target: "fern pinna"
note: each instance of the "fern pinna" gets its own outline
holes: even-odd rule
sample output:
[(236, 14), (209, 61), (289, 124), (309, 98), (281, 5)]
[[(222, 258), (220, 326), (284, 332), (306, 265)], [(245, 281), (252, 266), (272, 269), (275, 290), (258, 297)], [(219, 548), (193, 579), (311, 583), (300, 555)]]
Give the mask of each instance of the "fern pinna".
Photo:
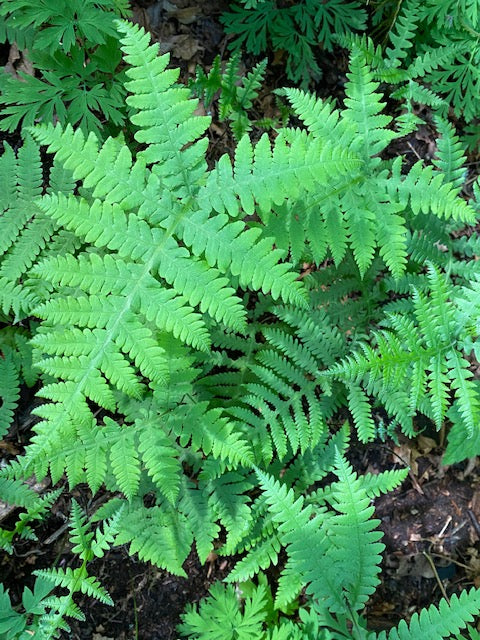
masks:
[[(106, 534), (91, 532), (73, 505), (74, 539), (80, 542), (81, 567), (71, 573), (55, 571), (40, 577), (70, 591), (66, 601), (50, 600), (50, 629), (59, 628), (65, 615), (79, 615), (72, 603), (74, 584), (106, 601), (108, 597), (86, 572), (88, 560), (111, 544), (130, 544), (130, 552), (180, 575), (193, 543), (202, 562), (222, 538), (221, 554), (243, 554), (229, 580), (249, 580), (287, 554), (274, 605), (287, 608), (305, 587), (318, 628), (346, 631), (353, 622), (361, 629), (360, 611), (376, 584), (381, 547), (368, 500), (399, 483), (405, 472), (359, 479), (346, 462), (347, 428), (329, 435), (327, 424), (339, 407), (349, 402), (357, 431), (364, 441), (375, 436), (368, 395), (384, 402), (403, 391), (402, 404), (390, 411), (407, 433), (417, 409), (442, 423), (452, 394), (459, 427), (475, 437), (476, 391), (462, 355), (475, 340), (476, 293), (465, 272), (462, 293), (472, 303), (463, 317), (455, 301), (428, 319), (429, 297), (443, 301), (461, 295), (456, 282), (445, 288), (439, 271), (432, 268), (426, 280), (422, 260), (436, 250), (445, 230), (476, 221), (476, 210), (459, 197), (459, 155), (440, 152), (437, 164), (427, 168), (420, 162), (404, 172), (401, 158), (391, 162), (380, 157), (389, 143), (411, 129), (412, 119), (388, 117), (361, 46), (353, 50), (343, 111), (293, 88), (285, 92), (304, 128), (279, 128), (273, 143), (266, 134), (254, 146), (247, 135), (239, 140), (233, 159), (225, 154), (210, 171), (205, 162), (209, 118), (197, 116), (189, 90), (176, 84), (178, 74), (140, 28), (119, 22), (126, 64), (128, 101), (137, 144), (127, 145), (121, 136), (104, 141), (71, 127), (34, 127), (17, 161), (38, 157), (38, 144), (54, 157), (50, 187), (43, 195), (37, 178), (30, 212), (15, 208), (4, 218), (10, 239), (0, 266), (5, 293), (4, 313), (40, 319), (30, 346), (43, 383), (38, 395), (46, 401), (34, 411), (41, 419), (24, 454), (0, 474), (14, 496), (21, 493), (19, 478), (50, 475), (54, 484), (66, 474), (70, 488), (85, 482), (94, 493), (104, 486), (112, 496), (91, 518), (106, 521)], [(10, 418), (18, 385), (18, 366), (9, 376), (4, 413)], [(410, 325), (399, 320), (387, 303), (392, 293), (411, 313)], [(302, 549), (308, 537), (322, 550), (320, 561), (311, 567)], [(28, 255), (22, 248), (31, 226), (39, 227), (37, 248)], [(332, 472), (339, 479), (323, 490), (313, 486)], [(464, 596), (466, 610), (478, 608), (478, 593)], [(409, 350), (411, 326), (424, 341)], [(354, 558), (354, 572), (346, 576), (336, 570)], [(347, 533), (354, 526), (359, 546), (352, 550)], [(364, 297), (373, 291), (377, 306), (369, 310)], [(393, 375), (381, 369), (391, 355)], [(369, 326), (371, 320), (383, 328), (372, 335)], [(422, 367), (412, 362), (420, 348)], [(420, 237), (417, 231), (423, 221), (428, 232)], [(364, 348), (367, 362), (353, 355)], [(413, 387), (405, 399), (405, 379)], [(448, 348), (448, 367), (440, 360)], [(361, 308), (369, 311), (360, 323)]]

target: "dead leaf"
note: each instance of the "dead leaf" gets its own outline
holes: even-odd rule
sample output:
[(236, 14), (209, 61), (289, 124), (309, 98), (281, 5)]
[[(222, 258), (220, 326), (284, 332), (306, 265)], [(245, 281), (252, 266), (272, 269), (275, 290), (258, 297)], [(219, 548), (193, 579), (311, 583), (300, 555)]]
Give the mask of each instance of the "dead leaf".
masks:
[(172, 17), (177, 19), (180, 23), (185, 25), (192, 24), (197, 21), (199, 17), (198, 7), (189, 7), (181, 8), (173, 7), (173, 10), (167, 10), (168, 17)]
[(32, 63), (28, 58), (28, 50), (20, 51), (15, 43), (10, 47), (7, 63), (4, 68), (6, 72), (18, 79), (23, 80), (19, 74), (21, 72), (31, 76), (34, 76), (35, 71)]

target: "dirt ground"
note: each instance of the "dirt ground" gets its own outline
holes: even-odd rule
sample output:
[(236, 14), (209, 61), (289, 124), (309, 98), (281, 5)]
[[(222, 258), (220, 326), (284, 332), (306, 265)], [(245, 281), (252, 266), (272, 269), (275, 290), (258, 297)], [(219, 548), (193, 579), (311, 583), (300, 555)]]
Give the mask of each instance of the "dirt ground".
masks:
[[(477, 459), (450, 467), (442, 467), (439, 434), (422, 434), (415, 443), (391, 442), (353, 446), (350, 455), (357, 473), (374, 472), (409, 464), (411, 472), (401, 488), (375, 501), (377, 517), (381, 519), (386, 547), (382, 571), (382, 584), (368, 604), (367, 615), (370, 629), (388, 629), (420, 608), (469, 585), (480, 586), (480, 499), (477, 491), (480, 480), (480, 468)], [(225, 576), (233, 561), (214, 556), (202, 567), (193, 551), (184, 565), (188, 578), (178, 578), (129, 556), (124, 548), (119, 548), (96, 561), (92, 571), (107, 589), (115, 602), (115, 609), (89, 600), (79, 602), (87, 617), (86, 622), (72, 624), (71, 638), (75, 640), (172, 640), (178, 637), (175, 629), (185, 605), (205, 596), (212, 582)], [(217, 54), (226, 55), (228, 43), (218, 18), (229, 3), (223, 0), (161, 0), (134, 3), (134, 20), (150, 30), (154, 39), (160, 41), (162, 50), (171, 52), (171, 64), (180, 67), (182, 81), (194, 76), (196, 64), (208, 69)], [(18, 601), (24, 584), (32, 584), (31, 571), (56, 563), (67, 567), (74, 559), (69, 550), (66, 522), (69, 507), (62, 497), (54, 506), (52, 516), (37, 529), (38, 543), (24, 542), (17, 545), (14, 556), (0, 556), (0, 578), (9, 589), (13, 600)], [(28, 438), (32, 424), (30, 412), (34, 400), (32, 392), (26, 391), (13, 433), (0, 444), (0, 461), (6, 461), (21, 451)], [(340, 97), (345, 79), (346, 55), (339, 51), (318, 60), (324, 72), (322, 79), (313, 89), (320, 95)], [(272, 90), (287, 83), (280, 55), (271, 61), (264, 87), (254, 108), (261, 115), (273, 115)], [(420, 157), (428, 159), (432, 156), (433, 133), (427, 127), (398, 144), (403, 148), (394, 150), (415, 161)], [(228, 128), (215, 122), (210, 132), (212, 156), (229, 149), (232, 142)], [(75, 491), (75, 497), (82, 504), (87, 504), (90, 498), (86, 489), (80, 486)], [(7, 528), (16, 516), (0, 511), (1, 525)]]

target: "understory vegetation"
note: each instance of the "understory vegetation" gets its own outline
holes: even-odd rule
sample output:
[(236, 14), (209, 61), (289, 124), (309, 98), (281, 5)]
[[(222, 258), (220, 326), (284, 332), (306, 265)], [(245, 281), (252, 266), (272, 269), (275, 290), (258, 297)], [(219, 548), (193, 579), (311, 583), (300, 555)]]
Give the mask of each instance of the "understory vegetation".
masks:
[[(92, 570), (92, 561), (117, 546), (175, 575), (186, 575), (183, 566), (193, 548), (203, 564), (212, 552), (235, 560), (231, 571), (200, 604), (188, 606), (177, 629), (180, 636), (200, 640), (397, 640), (478, 639), (480, 588), (463, 589), (386, 630), (371, 630), (365, 608), (381, 580), (382, 522), (374, 516), (373, 499), (400, 486), (409, 472), (402, 464), (376, 475), (358, 473), (349, 456), (354, 443), (379, 442), (386, 434), (414, 439), (425, 422), (446, 436), (442, 463), (452, 465), (480, 455), (480, 341), (479, 194), (477, 182), (467, 184), (467, 152), (478, 153), (480, 3), (443, 0), (393, 2), (242, 0), (222, 17), (233, 48), (258, 55), (281, 50), (290, 86), (277, 91), (278, 117), (259, 118), (251, 113), (269, 63), (266, 57), (242, 73), (239, 52), (196, 73), (187, 86), (146, 30), (129, 21), (129, 4), (123, 0), (7, 0), (0, 4), (0, 39), (28, 52), (36, 73), (1, 76), (0, 129), (21, 135), (19, 146), (5, 145), (0, 161), (0, 437), (7, 437), (24, 388), (36, 389), (35, 425), (25, 450), (0, 471), (0, 499), (19, 508), (15, 526), (0, 529), (1, 550), (12, 554), (19, 539), (34, 539), (36, 523), (47, 516), (62, 492), (70, 497), (69, 537), (77, 565), (36, 570), (34, 587), (25, 585), (22, 602), (14, 602), (0, 583), (0, 637), (15, 640), (68, 637), (71, 621), (85, 616), (77, 601), (82, 594), (114, 606), (106, 585)], [(322, 55), (341, 45), (349, 56), (342, 100), (320, 99), (314, 90)], [(423, 125), (418, 104), (426, 107), (438, 137), (432, 159), (410, 162), (390, 149)], [(215, 99), (221, 119), (230, 125), (235, 149), (222, 149), (214, 164), (209, 154), (210, 115), (201, 115)], [(92, 507), (87, 512), (74, 497), (78, 485), (88, 486)], [(50, 481), (49, 490), (40, 494), (32, 488), (31, 478)]]

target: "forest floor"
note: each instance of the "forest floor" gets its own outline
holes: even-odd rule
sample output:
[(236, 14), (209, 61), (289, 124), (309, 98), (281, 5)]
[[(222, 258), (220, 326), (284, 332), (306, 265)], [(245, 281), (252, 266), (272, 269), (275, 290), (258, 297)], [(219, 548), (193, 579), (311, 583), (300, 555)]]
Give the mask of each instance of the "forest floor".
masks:
[[(426, 430), (414, 441), (385, 442), (351, 447), (350, 458), (358, 473), (377, 473), (388, 468), (409, 465), (411, 474), (399, 489), (376, 500), (375, 505), (384, 535), (385, 550), (380, 588), (368, 603), (366, 612), (370, 629), (388, 629), (421, 608), (468, 585), (480, 586), (480, 495), (478, 491), (480, 468), (477, 459), (450, 467), (441, 466), (443, 434)], [(196, 602), (206, 595), (210, 584), (228, 574), (232, 561), (212, 554), (205, 566), (201, 566), (193, 551), (184, 565), (188, 578), (178, 578), (128, 555), (126, 549), (118, 548), (96, 562), (92, 571), (107, 589), (115, 602), (114, 609), (88, 600), (79, 603), (86, 616), (86, 622), (72, 624), (72, 640), (172, 640), (177, 638), (176, 626), (187, 602)], [(193, 77), (197, 63), (206, 71), (217, 54), (227, 58), (227, 40), (219, 19), (228, 4), (223, 0), (171, 0), (147, 1), (134, 3), (134, 20), (152, 32), (153, 39), (161, 42), (161, 50), (171, 52), (171, 66), (179, 66), (183, 82)], [(36, 528), (38, 541), (18, 543), (15, 555), (0, 557), (0, 579), (10, 591), (12, 600), (19, 601), (23, 586), (31, 583), (33, 570), (53, 565), (68, 566), (75, 560), (69, 548), (67, 525), (68, 503), (61, 499), (54, 505), (51, 517)], [(33, 420), (30, 414), (34, 400), (33, 392), (26, 390), (13, 432), (0, 445), (0, 464), (20, 452), (30, 437)], [(310, 88), (321, 96), (333, 96), (341, 101), (346, 68), (346, 54), (340, 51), (322, 57), (323, 80)], [(272, 90), (288, 84), (280, 56), (271, 55), (266, 78), (252, 115), (275, 116)], [(401, 154), (415, 162), (419, 158), (429, 161), (435, 149), (435, 132), (427, 124), (407, 139), (397, 141), (391, 155)], [(220, 153), (234, 149), (229, 128), (215, 120), (214, 103), (211, 136), (211, 161)], [(78, 502), (87, 509), (92, 507), (91, 496), (81, 485), (73, 493)], [(7, 529), (14, 520), (15, 513), (5, 511), (0, 501), (0, 524)], [(45, 485), (37, 488), (41, 492), (49, 487)]]

